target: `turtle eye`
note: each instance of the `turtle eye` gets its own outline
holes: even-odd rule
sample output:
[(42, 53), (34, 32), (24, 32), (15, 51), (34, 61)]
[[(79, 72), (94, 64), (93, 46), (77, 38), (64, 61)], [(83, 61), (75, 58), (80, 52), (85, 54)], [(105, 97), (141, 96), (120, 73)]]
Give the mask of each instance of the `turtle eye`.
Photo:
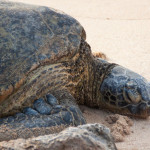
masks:
[(123, 94), (124, 98), (127, 103), (131, 103), (136, 104), (140, 102), (141, 100), (142, 99), (140, 94), (137, 89), (138, 89), (138, 84), (137, 86), (136, 82), (132, 81), (130, 81), (126, 84)]
[(137, 87), (137, 83), (135, 81), (131, 80), (132, 81), (128, 81), (126, 84), (126, 88), (131, 89), (135, 89)]
[(130, 100), (135, 104), (139, 103), (141, 101), (141, 97), (139, 93), (134, 89), (129, 89), (127, 93)]

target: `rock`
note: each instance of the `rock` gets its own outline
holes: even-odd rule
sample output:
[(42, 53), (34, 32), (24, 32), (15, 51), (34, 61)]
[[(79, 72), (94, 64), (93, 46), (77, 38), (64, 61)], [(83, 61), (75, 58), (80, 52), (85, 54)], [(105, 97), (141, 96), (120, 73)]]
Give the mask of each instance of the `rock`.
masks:
[(53, 134), (42, 136), (26, 139), (19, 139), (15, 140), (7, 141), (0, 142), (0, 149), (11, 150), (44, 150), (48, 149), (57, 150), (115, 150), (117, 149), (110, 134), (110, 130), (106, 127), (102, 125), (98, 124), (85, 124), (87, 125), (83, 125), (76, 127), (70, 127), (61, 132), (57, 134)]
[(127, 117), (128, 116), (124, 116), (117, 114), (113, 115), (111, 115), (107, 116), (106, 121), (107, 123), (111, 124), (111, 133), (115, 141), (116, 142), (120, 142), (124, 141), (124, 139), (125, 135), (129, 135), (131, 133), (130, 126), (134, 125), (133, 124), (132, 120)]

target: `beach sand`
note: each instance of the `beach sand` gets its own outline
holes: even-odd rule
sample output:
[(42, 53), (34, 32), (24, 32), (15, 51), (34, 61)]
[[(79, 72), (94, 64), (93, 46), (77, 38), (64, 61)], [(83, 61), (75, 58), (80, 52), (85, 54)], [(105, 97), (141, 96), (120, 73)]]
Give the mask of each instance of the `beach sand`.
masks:
[[(91, 47), (93, 52), (102, 52), (107, 55), (108, 61), (117, 63), (134, 71), (142, 75), (150, 81), (150, 68), (149, 70), (150, 62), (150, 1), (148, 0), (114, 0), (116, 1), (110, 0), (53, 0), (13, 0), (31, 4), (42, 5), (48, 6), (57, 9), (61, 10), (77, 19), (81, 23), (85, 29), (87, 34), (87, 40)], [(133, 119), (133, 125), (131, 128), (131, 134), (126, 136), (125, 137), (123, 142), (117, 142), (116, 144), (119, 150), (150, 150), (150, 117), (146, 120)], [(96, 122), (105, 124), (105, 120), (106, 116), (111, 114), (103, 110), (98, 110), (90, 108), (84, 106), (84, 115), (86, 118), (88, 123), (96, 123)]]

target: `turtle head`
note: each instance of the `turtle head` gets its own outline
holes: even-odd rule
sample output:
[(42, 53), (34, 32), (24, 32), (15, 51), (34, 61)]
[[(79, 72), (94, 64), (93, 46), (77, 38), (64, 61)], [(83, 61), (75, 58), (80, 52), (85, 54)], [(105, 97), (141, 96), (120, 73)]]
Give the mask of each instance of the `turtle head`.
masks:
[(131, 71), (127, 69), (120, 66), (115, 66), (106, 76), (102, 82), (101, 86), (100, 87), (100, 92), (102, 96), (103, 103), (106, 104), (107, 108), (109, 108), (113, 110), (118, 110), (121, 112), (119, 113), (131, 115), (143, 118), (147, 118), (150, 114), (150, 85), (146, 79), (138, 74)]

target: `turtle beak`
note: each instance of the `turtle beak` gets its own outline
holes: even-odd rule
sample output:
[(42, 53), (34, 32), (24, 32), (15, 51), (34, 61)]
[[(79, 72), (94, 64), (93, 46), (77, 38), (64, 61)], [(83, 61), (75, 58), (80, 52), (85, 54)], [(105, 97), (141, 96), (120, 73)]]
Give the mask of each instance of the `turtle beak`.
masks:
[(138, 115), (142, 117), (143, 116), (145, 118), (150, 115), (150, 86), (148, 82), (142, 77), (141, 78), (137, 78), (133, 79), (132, 77), (131, 81), (128, 81), (124, 90), (124, 95), (125, 101), (129, 101), (129, 103), (128, 107), (129, 111), (133, 114)]
[(104, 102), (105, 100), (108, 105), (113, 105), (113, 109), (119, 109), (120, 113), (124, 114), (126, 113), (130, 115), (139, 117), (144, 118), (148, 118), (146, 117), (150, 116), (150, 85), (146, 79), (138, 74), (131, 71), (130, 70), (120, 66), (115, 66), (110, 72), (107, 76), (103, 81), (102, 85), (101, 83), (100, 91), (103, 96)]

